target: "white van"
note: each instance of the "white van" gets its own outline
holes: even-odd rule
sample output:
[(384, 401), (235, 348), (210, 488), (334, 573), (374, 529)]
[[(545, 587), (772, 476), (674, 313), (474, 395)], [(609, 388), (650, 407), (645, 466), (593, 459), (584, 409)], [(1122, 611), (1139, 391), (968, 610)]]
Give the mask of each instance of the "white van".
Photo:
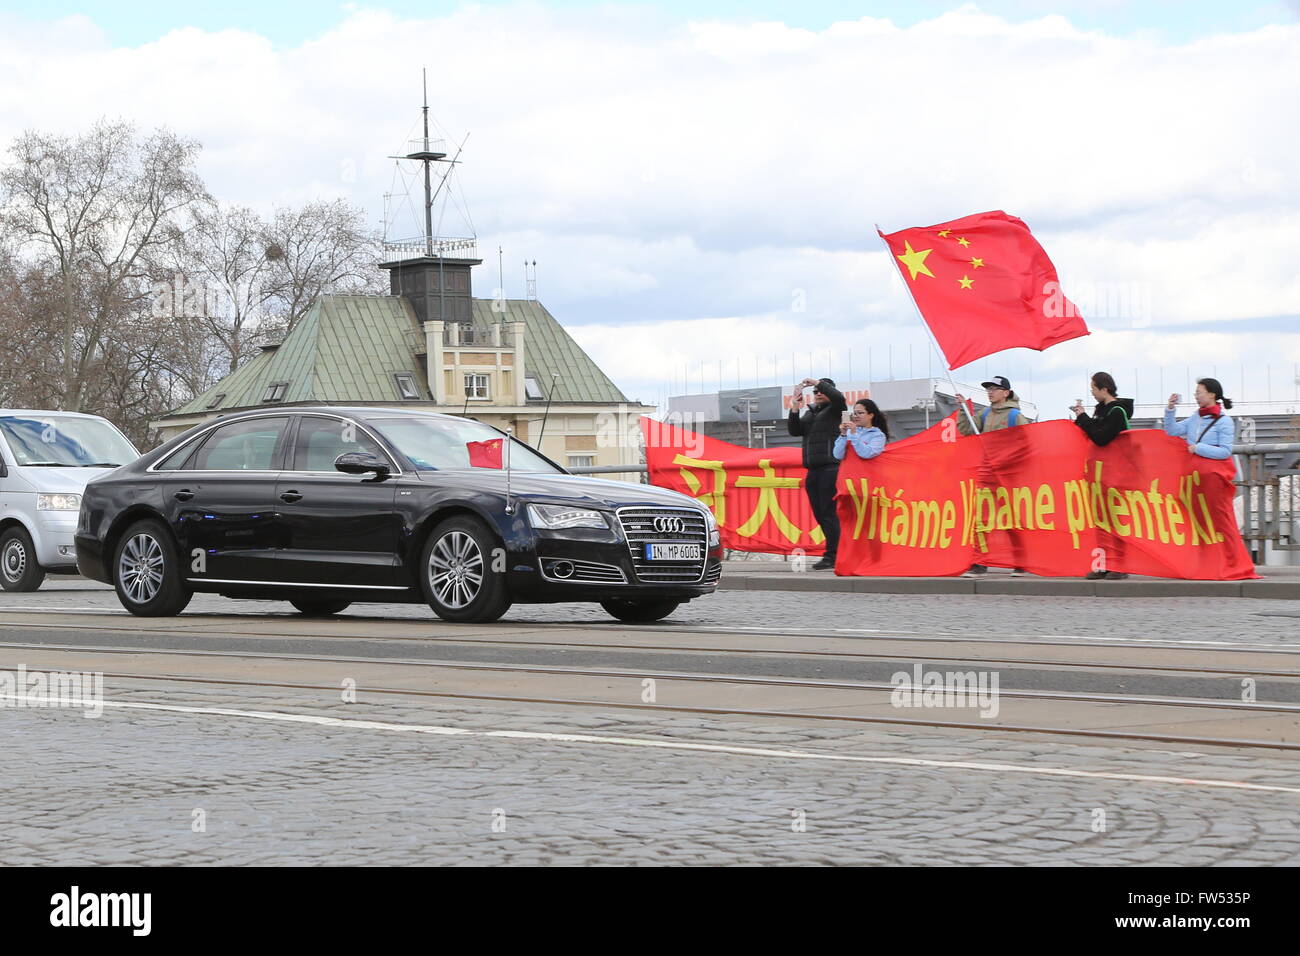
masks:
[(0, 409), (0, 587), (8, 591), (35, 591), (48, 573), (76, 574), (75, 534), (83, 489), (91, 481), (140, 456), (129, 440), (107, 420), (94, 415), (57, 411)]

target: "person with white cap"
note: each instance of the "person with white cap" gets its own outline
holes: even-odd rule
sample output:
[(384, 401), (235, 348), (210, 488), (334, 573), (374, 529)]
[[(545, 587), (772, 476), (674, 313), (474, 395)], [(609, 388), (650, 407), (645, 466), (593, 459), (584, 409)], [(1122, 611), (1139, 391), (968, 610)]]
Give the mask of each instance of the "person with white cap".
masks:
[[(986, 390), (988, 405), (977, 418), (980, 433), (989, 432), (1032, 422), (1022, 414), (1019, 400), (1006, 376), (993, 376), (991, 380), (981, 383)], [(958, 416), (958, 430), (961, 435), (975, 435), (969, 416)], [(963, 576), (977, 576), (987, 573), (986, 565), (973, 564)], [(1013, 577), (1024, 573), (1020, 567), (1012, 569)], [(956, 397), (959, 403), (966, 403), (965, 397), (959, 393)]]

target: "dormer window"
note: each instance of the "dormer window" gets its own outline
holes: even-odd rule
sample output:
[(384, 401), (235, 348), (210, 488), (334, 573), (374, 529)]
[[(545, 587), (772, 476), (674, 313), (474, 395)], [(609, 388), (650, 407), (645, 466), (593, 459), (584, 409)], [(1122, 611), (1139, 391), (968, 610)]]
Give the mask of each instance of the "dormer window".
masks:
[(419, 389), (413, 374), (409, 372), (398, 372), (393, 375), (398, 391), (399, 397), (404, 400), (418, 400), (420, 397)]
[(465, 388), (465, 394), (467, 398), (485, 400), (490, 398), (489, 391), (489, 375), (471, 373), (464, 376)]
[(526, 398), (530, 400), (544, 400), (545, 396), (537, 379), (531, 375), (525, 376), (525, 388)]
[(276, 403), (284, 401), (289, 384), (289, 381), (273, 382), (268, 385), (262, 397), (262, 403)]
[(227, 393), (217, 393), (206, 406), (207, 409), (213, 409), (220, 406), (227, 396)]

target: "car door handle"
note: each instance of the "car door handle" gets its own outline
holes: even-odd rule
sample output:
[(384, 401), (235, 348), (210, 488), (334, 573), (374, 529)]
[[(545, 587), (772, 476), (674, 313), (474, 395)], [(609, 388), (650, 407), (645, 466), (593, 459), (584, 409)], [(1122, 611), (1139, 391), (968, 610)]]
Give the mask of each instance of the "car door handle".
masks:
[(293, 503), (302, 499), (303, 495), (295, 491), (287, 491), (279, 496), (281, 500), (287, 503)]
[(195, 497), (194, 493), (188, 489), (181, 489), (174, 494), (174, 499), (181, 501), (189, 501)]

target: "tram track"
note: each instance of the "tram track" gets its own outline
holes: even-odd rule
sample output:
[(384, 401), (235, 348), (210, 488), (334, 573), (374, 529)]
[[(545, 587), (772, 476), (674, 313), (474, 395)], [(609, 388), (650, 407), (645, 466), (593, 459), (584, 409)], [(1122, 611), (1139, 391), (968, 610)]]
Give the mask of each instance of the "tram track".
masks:
[[(852, 660), (886, 660), (984, 664), (1162, 672), (1213, 677), (1300, 678), (1300, 649), (1176, 645), (1148, 642), (1091, 642), (1084, 639), (1059, 640), (965, 637), (886, 633), (855, 637), (833, 632), (789, 633), (776, 629), (758, 634), (751, 628), (719, 629), (637, 626), (631, 632), (626, 625), (547, 622), (506, 628), (533, 632), (581, 630), (620, 634), (633, 639), (614, 642), (563, 640), (517, 640), (487, 632), (482, 638), (456, 634), (323, 633), (300, 633), (239, 627), (235, 636), (241, 639), (259, 638), (288, 641), (366, 642), (421, 645), (605, 651), (822, 658)], [(983, 653), (943, 654), (931, 649), (953, 644), (982, 648), (1045, 647), (1108, 652), (1194, 650), (1195, 654), (1222, 658), (1258, 656), (1273, 660), (1298, 659), (1294, 669), (1247, 666), (1210, 667), (1140, 661), (1077, 660), (1066, 657), (992, 656)], [(634, 636), (651, 633), (687, 636), (707, 635), (845, 641), (858, 645), (870, 640), (870, 649), (862, 650), (797, 647), (732, 647), (715, 644), (642, 643)], [(213, 635), (211, 629), (226, 621), (152, 626), (129, 619), (129, 625), (79, 623), (23, 622), (29, 630), (65, 630), (132, 634)], [(923, 645), (926, 650), (897, 653), (882, 646)], [(281, 623), (302, 625), (303, 618), (284, 616)], [(349, 621), (336, 618), (324, 623), (335, 626)], [(0, 647), (25, 645), (0, 640)], [(399, 623), (385, 618), (384, 625)]]
[[(1245, 747), (1300, 752), (1300, 705), (1213, 699), (1034, 691), (1021, 689), (999, 690), (1000, 699), (1039, 708), (1058, 703), (1091, 710), (1091, 718), (1124, 723), (1128, 709), (1134, 713), (1128, 724), (1160, 729), (1116, 729), (1103, 726), (1069, 726), (1067, 721), (1000, 722), (901, 716), (896, 709), (885, 713), (862, 712), (884, 707), (894, 686), (888, 683), (787, 678), (633, 668), (585, 667), (356, 656), (33, 643), (0, 641), (0, 651), (48, 657), (102, 673), (105, 679), (168, 685), (236, 687), (245, 690), (287, 690), (338, 693), (339, 683), (327, 680), (249, 679), (235, 675), (239, 668), (315, 668), (362, 675), (356, 682), (365, 694), (393, 698), (415, 698), (663, 712), (716, 716), (1057, 735), (1116, 741), (1151, 741), (1180, 745)], [(1195, 710), (1217, 712), (1216, 718), (1273, 718), (1274, 737), (1176, 733), (1177, 724)], [(681, 695), (710, 700), (744, 692), (757, 699), (719, 706), (700, 702), (659, 703), (642, 701), (637, 692), (647, 679), (672, 688), (696, 688)], [(761, 706), (765, 698), (795, 693), (799, 706)], [(160, 667), (113, 668), (110, 660), (158, 661)], [(579, 683), (578, 693), (558, 694), (551, 688), (563, 681)], [(473, 685), (486, 680), (512, 692), (496, 693)], [(364, 679), (364, 668), (376, 668), (387, 680)], [(419, 686), (395, 686), (394, 671)], [(522, 680), (536, 685), (536, 691), (515, 686)], [(195, 663), (177, 667), (177, 660)]]

